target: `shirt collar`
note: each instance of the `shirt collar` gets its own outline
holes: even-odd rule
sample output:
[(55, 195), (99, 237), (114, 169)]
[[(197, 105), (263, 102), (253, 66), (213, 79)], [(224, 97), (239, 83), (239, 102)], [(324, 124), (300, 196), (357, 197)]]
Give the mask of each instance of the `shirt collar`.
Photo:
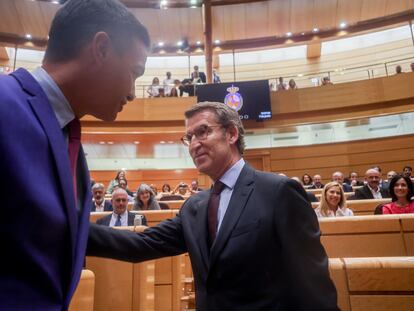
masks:
[(367, 185), (371, 192), (375, 193), (379, 193), (380, 191), (380, 187), (378, 186), (377, 190), (374, 190), (373, 187), (372, 189), (368, 183), (367, 184)]
[(68, 101), (56, 83), (53, 79), (42, 67), (38, 67), (31, 73), (34, 78), (39, 84), (45, 93), (50, 103), (58, 121), (61, 128), (62, 129), (71, 121), (76, 117)]
[(228, 188), (233, 189), (244, 165), (245, 165), (245, 162), (243, 158), (242, 158), (236, 162), (231, 168), (227, 170), (224, 174), (219, 180), (227, 186)]
[[(127, 216), (128, 210), (125, 210), (125, 212), (121, 214), (120, 213), (121, 219), (123, 219)], [(118, 215), (118, 213), (117, 215), (114, 211), (113, 214), (112, 214), (115, 219), (117, 219)]]

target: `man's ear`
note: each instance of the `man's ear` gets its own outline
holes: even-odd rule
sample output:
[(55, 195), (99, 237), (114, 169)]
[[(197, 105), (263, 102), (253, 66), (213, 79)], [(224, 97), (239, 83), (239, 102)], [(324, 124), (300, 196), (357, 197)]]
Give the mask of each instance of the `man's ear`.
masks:
[(91, 43), (91, 50), (94, 61), (97, 65), (101, 65), (105, 63), (108, 59), (110, 55), (113, 50), (112, 42), (109, 36), (106, 32), (100, 32), (96, 33)]
[(228, 130), (227, 131), (229, 135), (229, 140), (231, 144), (235, 144), (237, 141), (239, 137), (239, 132), (236, 126), (229, 126)]

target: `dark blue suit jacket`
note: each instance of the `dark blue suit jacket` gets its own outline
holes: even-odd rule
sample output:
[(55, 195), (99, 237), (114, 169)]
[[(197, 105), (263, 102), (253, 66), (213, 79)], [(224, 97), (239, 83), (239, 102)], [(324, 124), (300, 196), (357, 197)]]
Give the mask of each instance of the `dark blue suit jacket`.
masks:
[[(96, 221), (96, 224), (100, 225), (109, 226), (112, 217), (112, 213), (110, 214), (105, 216), (101, 218)], [(133, 226), (134, 224), (135, 213), (128, 212), (128, 226)], [(145, 216), (141, 214), (143, 216), (142, 220), (142, 224), (143, 226), (147, 226), (147, 222)]]
[(88, 220), (91, 200), (89, 175), (82, 148), (78, 160), (78, 175), (82, 180), (83, 189), (78, 188), (78, 210), (75, 199), (67, 143), (46, 95), (31, 75), (25, 69), (20, 69), (8, 76), (0, 76), (0, 154), (1, 152), (0, 170), (3, 180), (7, 181), (0, 189), (0, 196), (2, 200), (2, 216), (0, 220), (0, 244), (3, 250), (0, 271), (0, 310), (54, 310), (59, 311), (67, 309), (79, 279), (83, 264), (89, 224)]
[(140, 261), (188, 252), (191, 260), (196, 288), (196, 309), (200, 311), (219, 311), (226, 310), (249, 311), (338, 311), (335, 288), (329, 277), (327, 256), (320, 242), (320, 234), (317, 217), (307, 200), (303, 187), (295, 181), (278, 175), (260, 172), (245, 165), (236, 183), (225, 215), (216, 239), (211, 248), (208, 247), (207, 210), (210, 191), (202, 191), (192, 196), (184, 203), (177, 217), (165, 221), (140, 233), (113, 230), (95, 224), (91, 224), (88, 246), (88, 254), (92, 256), (101, 256), (130, 261)]

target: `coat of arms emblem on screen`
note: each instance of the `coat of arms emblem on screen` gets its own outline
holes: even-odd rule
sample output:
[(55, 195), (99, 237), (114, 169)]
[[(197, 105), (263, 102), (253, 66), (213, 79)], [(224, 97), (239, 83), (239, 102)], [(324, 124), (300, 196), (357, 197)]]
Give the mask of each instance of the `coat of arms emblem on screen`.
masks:
[(231, 87), (227, 88), (227, 92), (229, 92), (225, 97), (224, 102), (226, 105), (235, 110), (238, 111), (242, 108), (243, 104), (243, 99), (240, 93), (238, 93), (239, 89), (239, 88), (232, 85)]

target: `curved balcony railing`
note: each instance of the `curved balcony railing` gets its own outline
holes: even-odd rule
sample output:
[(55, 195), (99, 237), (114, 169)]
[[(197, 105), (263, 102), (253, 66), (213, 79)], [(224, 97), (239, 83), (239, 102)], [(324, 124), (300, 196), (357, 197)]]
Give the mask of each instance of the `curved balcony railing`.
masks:
[[(336, 68), (323, 71), (303, 73), (293, 73), (283, 77), (285, 85), (288, 85), (290, 79), (294, 79), (298, 88), (316, 87), (322, 85), (323, 78), (327, 77), (331, 83), (335, 84), (363, 80), (367, 80), (382, 77), (390, 76), (396, 74), (396, 68), (399, 64), (403, 69), (402, 73), (413, 70), (410, 65), (414, 63), (414, 57), (410, 57), (388, 61), (343, 68)], [(162, 81), (157, 89), (162, 89), (157, 92), (156, 96), (151, 96), (151, 85), (136, 85), (135, 93), (137, 98), (164, 97), (169, 97), (163, 91)], [(195, 96), (196, 94), (197, 84), (182, 85), (181, 83), (178, 85), (169, 85), (170, 88), (176, 87), (178, 96)], [(269, 86), (270, 90), (275, 91), (278, 83), (278, 77), (269, 80)], [(233, 82), (231, 81), (221, 81), (224, 82)], [(257, 79), (261, 79), (259, 76)]]

